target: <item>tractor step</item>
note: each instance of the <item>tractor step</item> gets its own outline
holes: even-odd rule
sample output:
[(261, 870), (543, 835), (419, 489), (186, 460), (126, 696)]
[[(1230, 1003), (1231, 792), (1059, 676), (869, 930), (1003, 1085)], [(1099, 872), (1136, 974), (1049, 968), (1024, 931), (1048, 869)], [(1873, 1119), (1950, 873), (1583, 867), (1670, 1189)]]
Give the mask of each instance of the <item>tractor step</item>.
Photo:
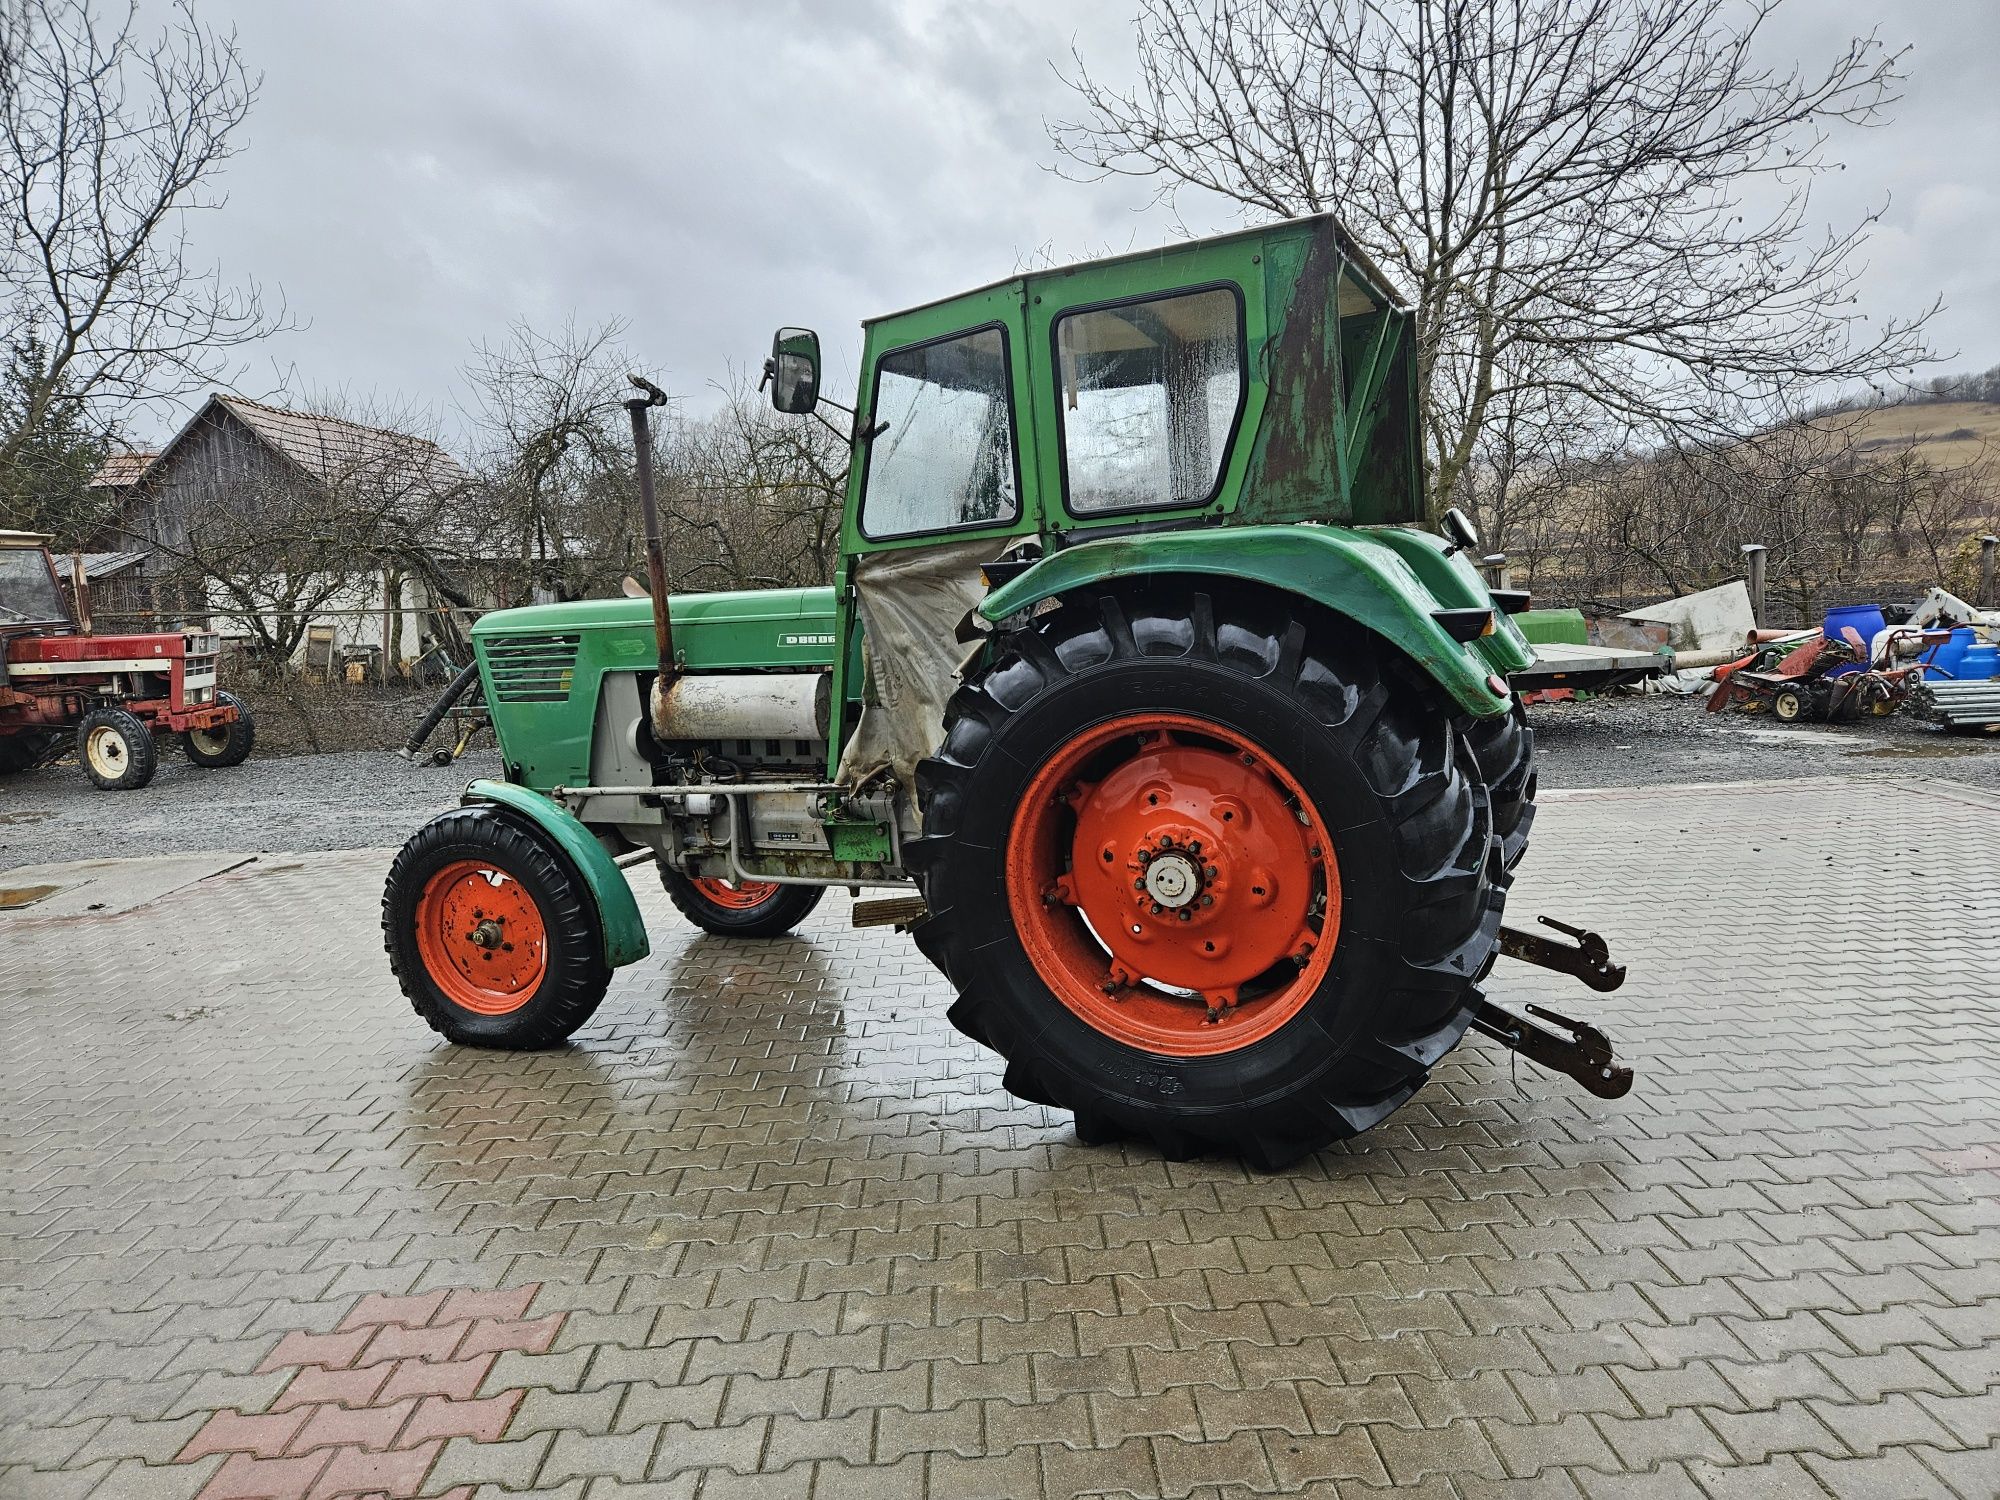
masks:
[(1527, 1006), (1528, 1015), (1567, 1028), (1569, 1037), (1482, 999), (1475, 1010), (1472, 1026), (1532, 1062), (1574, 1078), (1590, 1092), (1607, 1100), (1624, 1096), (1633, 1087), (1633, 1069), (1616, 1061), (1609, 1038), (1599, 1029), (1535, 1005)]
[(888, 926), (904, 929), (923, 919), (929, 913), (925, 900), (922, 896), (905, 896), (855, 902), (852, 911), (852, 926), (856, 928)]

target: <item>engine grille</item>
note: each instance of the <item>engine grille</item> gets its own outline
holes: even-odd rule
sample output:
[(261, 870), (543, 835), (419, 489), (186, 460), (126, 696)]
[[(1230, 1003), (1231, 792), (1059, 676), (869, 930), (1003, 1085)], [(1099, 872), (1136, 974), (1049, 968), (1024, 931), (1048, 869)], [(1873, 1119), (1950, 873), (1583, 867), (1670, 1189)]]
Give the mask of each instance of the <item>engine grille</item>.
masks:
[(483, 652), (496, 701), (512, 703), (558, 702), (569, 699), (580, 638), (576, 633), (514, 636), (484, 642)]

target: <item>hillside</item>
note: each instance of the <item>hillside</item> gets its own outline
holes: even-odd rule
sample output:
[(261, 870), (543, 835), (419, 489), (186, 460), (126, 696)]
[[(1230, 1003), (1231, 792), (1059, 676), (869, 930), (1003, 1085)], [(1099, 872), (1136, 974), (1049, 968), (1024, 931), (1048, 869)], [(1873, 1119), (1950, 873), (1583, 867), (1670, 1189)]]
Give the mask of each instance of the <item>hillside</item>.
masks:
[(1990, 453), (2000, 453), (2000, 403), (1956, 401), (1916, 403), (1863, 409), (1824, 419), (1851, 432), (1857, 452), (1879, 451), (1916, 439), (1926, 459), (1941, 467), (1956, 467), (1980, 460), (1983, 446)]

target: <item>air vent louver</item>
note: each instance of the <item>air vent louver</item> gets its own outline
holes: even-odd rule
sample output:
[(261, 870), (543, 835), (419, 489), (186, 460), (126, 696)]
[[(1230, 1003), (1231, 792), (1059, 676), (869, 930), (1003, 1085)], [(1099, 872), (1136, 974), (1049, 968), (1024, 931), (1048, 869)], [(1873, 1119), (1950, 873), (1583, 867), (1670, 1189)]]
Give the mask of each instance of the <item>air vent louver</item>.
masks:
[(518, 635), (487, 641), (482, 648), (496, 700), (511, 703), (560, 702), (569, 699), (580, 637), (576, 634)]

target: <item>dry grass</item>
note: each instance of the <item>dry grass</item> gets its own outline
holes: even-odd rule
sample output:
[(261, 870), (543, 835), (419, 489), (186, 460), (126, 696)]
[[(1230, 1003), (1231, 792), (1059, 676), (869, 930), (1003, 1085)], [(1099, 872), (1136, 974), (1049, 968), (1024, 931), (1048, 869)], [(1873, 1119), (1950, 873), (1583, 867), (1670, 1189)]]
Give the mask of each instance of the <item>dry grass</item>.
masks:
[(1980, 461), (1990, 451), (2000, 451), (2000, 404), (1973, 402), (1939, 402), (1877, 408), (1845, 414), (1835, 419), (1851, 437), (1858, 453), (1875, 453), (1914, 441), (1925, 458), (1940, 468), (1957, 468)]

